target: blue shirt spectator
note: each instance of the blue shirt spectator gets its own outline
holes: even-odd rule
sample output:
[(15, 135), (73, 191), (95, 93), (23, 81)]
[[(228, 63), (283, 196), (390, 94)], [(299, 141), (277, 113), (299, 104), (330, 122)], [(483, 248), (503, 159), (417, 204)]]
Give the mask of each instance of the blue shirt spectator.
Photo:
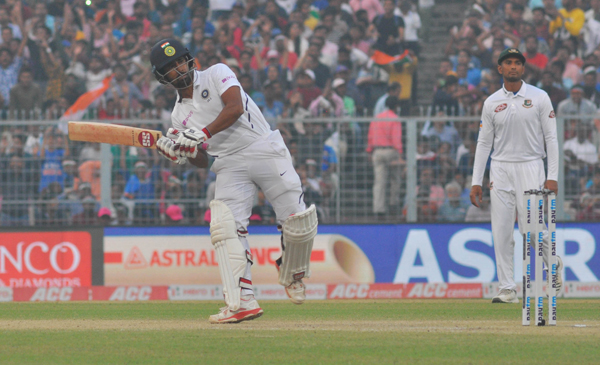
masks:
[(22, 64), (22, 58), (18, 56), (13, 58), (10, 51), (6, 48), (2, 48), (0, 51), (0, 93), (3, 100), (2, 107), (8, 107), (10, 98), (10, 90), (18, 83), (18, 77)]

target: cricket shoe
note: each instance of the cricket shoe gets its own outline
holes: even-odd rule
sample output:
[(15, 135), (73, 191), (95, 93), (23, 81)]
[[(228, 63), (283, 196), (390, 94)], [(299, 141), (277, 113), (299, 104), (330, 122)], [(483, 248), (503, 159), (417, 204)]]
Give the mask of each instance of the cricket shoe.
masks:
[(261, 316), (263, 312), (253, 295), (242, 296), (240, 303), (240, 309), (236, 311), (231, 311), (228, 306), (221, 308), (219, 313), (209, 317), (209, 322), (214, 324), (223, 323), (238, 323), (247, 320), (252, 320)]
[(306, 288), (304, 283), (300, 280), (294, 281), (288, 286), (285, 289), (286, 293), (290, 299), (292, 303), (299, 305), (303, 303), (306, 299), (305, 290)]
[[(556, 294), (557, 296), (561, 293), (563, 281), (562, 276), (562, 271), (563, 265), (562, 260), (560, 256), (556, 256)], [(551, 274), (550, 276), (548, 271), (546, 274), (547, 278), (547, 292), (551, 285)]]
[(507, 289), (503, 289), (501, 290), (500, 290), (499, 294), (492, 299), (492, 303), (519, 303), (517, 296), (516, 290)]

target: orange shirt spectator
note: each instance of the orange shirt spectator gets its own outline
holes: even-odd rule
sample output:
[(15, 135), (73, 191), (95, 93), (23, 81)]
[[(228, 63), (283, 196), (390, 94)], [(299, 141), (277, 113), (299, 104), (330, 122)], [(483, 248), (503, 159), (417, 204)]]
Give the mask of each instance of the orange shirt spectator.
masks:
[(81, 181), (90, 183), (91, 187), (91, 191), (95, 198), (100, 200), (101, 190), (100, 175), (101, 161), (95, 160), (90, 160), (83, 163), (79, 166), (79, 176)]

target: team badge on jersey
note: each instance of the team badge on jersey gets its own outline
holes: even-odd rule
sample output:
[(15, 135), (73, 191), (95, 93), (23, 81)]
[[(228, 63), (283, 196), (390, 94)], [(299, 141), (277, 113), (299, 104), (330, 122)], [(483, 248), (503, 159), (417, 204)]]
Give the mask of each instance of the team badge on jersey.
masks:
[(507, 104), (505, 103), (502, 104), (497, 106), (495, 110), (496, 113), (500, 112), (506, 109), (507, 108)]
[(554, 110), (552, 110), (549, 115), (549, 118), (555, 118), (555, 114)]
[(525, 99), (524, 102), (523, 107), (527, 108), (531, 108), (533, 106), (532, 101), (531, 99)]
[(208, 89), (204, 89), (201, 93), (202, 98), (204, 99), (208, 98), (209, 94), (209, 93)]
[(483, 126), (483, 124), (482, 120), (480, 120), (479, 129), (479, 131), (481, 131)]

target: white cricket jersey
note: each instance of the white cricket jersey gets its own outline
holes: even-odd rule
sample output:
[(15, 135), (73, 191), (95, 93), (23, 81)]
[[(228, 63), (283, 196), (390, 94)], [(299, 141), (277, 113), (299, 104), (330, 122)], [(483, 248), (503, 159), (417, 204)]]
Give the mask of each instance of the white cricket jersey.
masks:
[(472, 185), (481, 185), (488, 157), (493, 147), (491, 158), (496, 161), (505, 162), (524, 162), (544, 158), (546, 154), (543, 147), (545, 142), (548, 156), (547, 180), (558, 180), (558, 145), (555, 114), (550, 100), (546, 92), (522, 81), (522, 86), (516, 94), (507, 90), (503, 87), (486, 99), (483, 107), (473, 171)]
[(219, 63), (203, 71), (195, 71), (193, 97), (178, 100), (171, 115), (173, 128), (181, 131), (190, 128), (201, 130), (214, 121), (223, 109), (224, 105), (220, 96), (233, 85), (239, 87), (244, 107), (244, 113), (235, 123), (228, 128), (214, 135), (207, 141), (208, 147), (207, 151), (210, 155), (222, 157), (236, 152), (246, 147), (262, 136), (271, 133), (270, 126), (253, 100), (245, 93), (233, 72), (229, 67), (224, 64)]

